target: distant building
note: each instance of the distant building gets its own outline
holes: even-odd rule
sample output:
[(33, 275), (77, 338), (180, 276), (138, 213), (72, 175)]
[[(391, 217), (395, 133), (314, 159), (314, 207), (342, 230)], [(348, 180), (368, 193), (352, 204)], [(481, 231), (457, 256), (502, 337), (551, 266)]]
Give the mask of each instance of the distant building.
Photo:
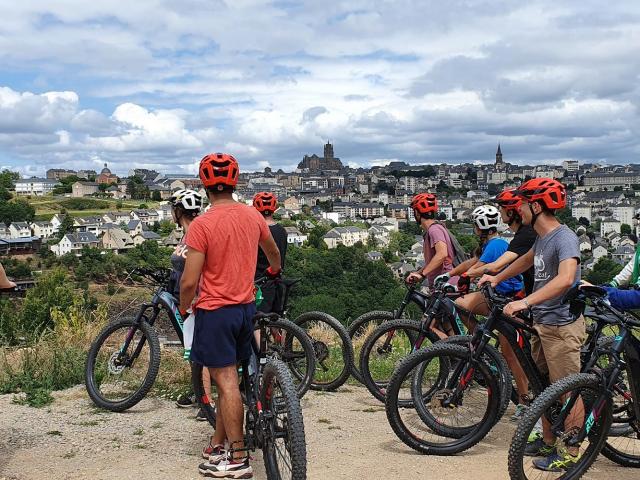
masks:
[(298, 165), (298, 169), (313, 172), (328, 171), (337, 171), (342, 170), (343, 166), (339, 158), (334, 157), (333, 145), (328, 142), (324, 146), (324, 156), (320, 157), (315, 154), (311, 155), (305, 155), (302, 161)]
[(329, 249), (335, 248), (339, 245), (352, 246), (359, 242), (366, 244), (368, 239), (368, 231), (355, 227), (350, 226), (348, 227), (336, 227), (330, 230), (323, 238)]
[(107, 166), (105, 162), (104, 167), (96, 179), (96, 182), (100, 184), (110, 184), (118, 182), (118, 177), (111, 172)]
[(46, 179), (44, 178), (32, 177), (27, 179), (20, 179), (15, 182), (16, 192), (17, 195), (29, 195), (40, 196), (52, 193), (55, 187), (60, 184), (58, 180)]
[(504, 171), (506, 168), (505, 164), (503, 160), (503, 157), (500, 144), (498, 144), (497, 151), (496, 150), (495, 169), (498, 171)]
[(90, 196), (94, 194), (99, 192), (99, 185), (95, 182), (78, 181), (72, 184), (72, 197), (79, 197)]
[(308, 235), (303, 234), (295, 227), (284, 227), (287, 233), (287, 243), (297, 246), (301, 246), (308, 239)]
[(77, 233), (70, 233), (65, 235), (58, 244), (51, 245), (50, 250), (57, 256), (61, 256), (68, 253), (75, 252), (77, 256), (84, 246), (95, 248), (98, 248), (98, 239), (92, 232), (79, 232)]
[(46, 171), (46, 178), (52, 180), (60, 180), (68, 177), (73, 175), (77, 175), (76, 171), (72, 170), (58, 169), (50, 169)]

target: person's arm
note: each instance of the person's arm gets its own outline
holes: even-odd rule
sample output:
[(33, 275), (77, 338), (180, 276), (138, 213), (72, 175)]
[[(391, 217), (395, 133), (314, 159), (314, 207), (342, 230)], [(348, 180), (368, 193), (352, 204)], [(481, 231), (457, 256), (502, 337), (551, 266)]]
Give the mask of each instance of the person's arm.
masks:
[(542, 288), (534, 292), (526, 298), (507, 304), (503, 310), (506, 315), (513, 315), (513, 314), (562, 295), (574, 284), (575, 280), (576, 271), (578, 267), (578, 260), (575, 258), (568, 258), (560, 262), (557, 275)]
[(505, 267), (513, 262), (518, 258), (517, 254), (511, 251), (506, 251), (497, 259), (493, 262), (488, 263), (484, 264), (483, 268), (474, 269), (467, 272), (468, 276), (473, 277), (479, 277), (486, 273), (493, 274), (498, 273)]
[(534, 252), (532, 248), (524, 255), (519, 258), (495, 276), (487, 275), (483, 275), (479, 282), (480, 285), (486, 282), (490, 282), (494, 287), (499, 283), (522, 273), (529, 269), (533, 265), (534, 257)]
[(479, 261), (477, 257), (473, 257), (461, 263), (450, 271), (448, 273), (449, 277), (459, 276), (460, 275), (475, 267)]
[(616, 275), (610, 284), (615, 287), (619, 287), (628, 286), (631, 280), (636, 260), (636, 253), (630, 262), (628, 262), (618, 275)]
[(270, 233), (267, 238), (261, 239), (259, 243), (260, 247), (265, 254), (269, 262), (270, 266), (272, 272), (278, 272), (282, 270), (281, 265), (282, 265), (281, 260), (280, 252), (275, 241)]
[(640, 308), (640, 291), (636, 290), (621, 290), (611, 287), (605, 286), (603, 287), (607, 292), (609, 301), (613, 307), (623, 310), (632, 310)]
[(487, 265), (484, 261), (479, 260), (466, 272), (468, 277), (472, 278), (476, 278), (481, 276), (485, 271)]
[(0, 262), (0, 288), (7, 289), (16, 287), (16, 284), (8, 279), (5, 272), (4, 268)]
[(185, 266), (180, 283), (180, 305), (179, 309), (181, 314), (184, 314), (190, 307), (193, 301), (205, 261), (205, 254), (189, 246)]

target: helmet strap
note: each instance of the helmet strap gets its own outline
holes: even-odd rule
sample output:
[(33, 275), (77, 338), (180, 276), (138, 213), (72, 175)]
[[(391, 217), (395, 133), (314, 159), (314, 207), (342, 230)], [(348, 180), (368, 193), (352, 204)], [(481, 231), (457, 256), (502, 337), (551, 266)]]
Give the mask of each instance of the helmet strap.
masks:
[(539, 214), (534, 213), (534, 211), (531, 203), (528, 203), (529, 209), (531, 213), (532, 217), (531, 223), (531, 227), (534, 227), (536, 221), (539, 215)]

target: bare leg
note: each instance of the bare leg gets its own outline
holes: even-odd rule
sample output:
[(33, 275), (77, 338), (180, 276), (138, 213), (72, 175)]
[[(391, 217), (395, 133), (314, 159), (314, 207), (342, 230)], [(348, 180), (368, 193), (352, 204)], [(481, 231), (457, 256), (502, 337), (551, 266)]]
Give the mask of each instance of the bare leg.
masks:
[[(218, 392), (218, 404), (216, 423), (216, 430), (213, 439), (215, 444), (223, 444), (225, 439), (228, 438), (230, 446), (235, 449), (240, 449), (244, 448), (243, 435), (243, 407), (238, 382), (237, 368), (236, 365), (220, 368), (209, 368), (211, 375), (216, 384)], [(243, 459), (247, 455), (241, 451), (234, 452), (234, 459)]]
[(528, 393), (528, 379), (510, 344), (508, 343), (503, 335), (499, 335), (499, 340), (502, 353), (513, 375), (518, 391), (520, 403), (523, 403), (523, 399)]
[(16, 284), (8, 279), (5, 272), (4, 268), (0, 262), (0, 288), (12, 288), (16, 287)]

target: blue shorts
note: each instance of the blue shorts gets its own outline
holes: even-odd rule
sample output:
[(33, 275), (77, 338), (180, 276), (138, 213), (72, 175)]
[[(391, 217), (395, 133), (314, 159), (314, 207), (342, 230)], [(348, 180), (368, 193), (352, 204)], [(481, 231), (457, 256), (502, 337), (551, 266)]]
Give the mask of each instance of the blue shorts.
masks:
[(253, 337), (254, 325), (253, 318), (256, 312), (255, 302), (227, 306), (214, 310), (196, 310), (193, 342), (190, 355), (190, 361), (212, 368), (220, 368), (234, 365), (242, 361), (249, 359), (253, 351)]

